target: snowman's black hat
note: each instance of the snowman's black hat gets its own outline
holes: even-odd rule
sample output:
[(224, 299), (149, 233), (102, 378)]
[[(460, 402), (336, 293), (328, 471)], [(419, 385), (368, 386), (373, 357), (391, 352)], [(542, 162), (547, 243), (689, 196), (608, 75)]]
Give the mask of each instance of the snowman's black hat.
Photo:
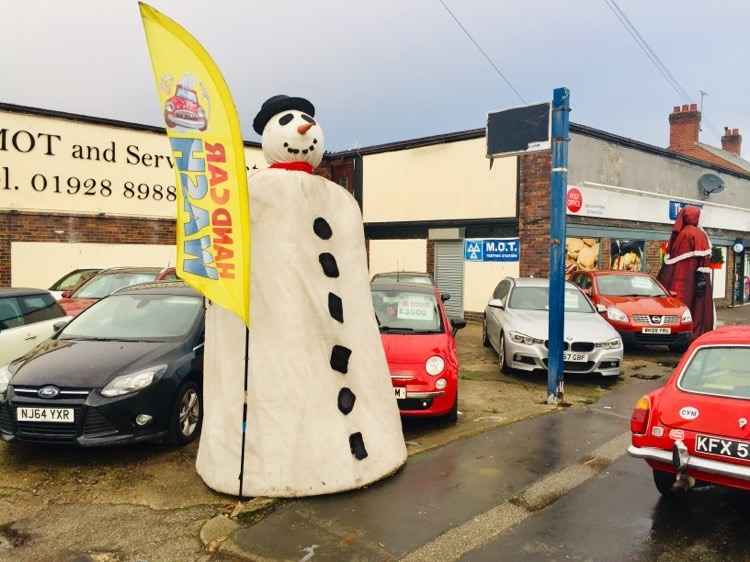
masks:
[(253, 120), (253, 129), (261, 136), (265, 126), (273, 116), (283, 111), (292, 109), (301, 111), (313, 117), (315, 114), (315, 109), (312, 103), (306, 99), (299, 97), (292, 97), (285, 95), (274, 95), (264, 102), (259, 112)]

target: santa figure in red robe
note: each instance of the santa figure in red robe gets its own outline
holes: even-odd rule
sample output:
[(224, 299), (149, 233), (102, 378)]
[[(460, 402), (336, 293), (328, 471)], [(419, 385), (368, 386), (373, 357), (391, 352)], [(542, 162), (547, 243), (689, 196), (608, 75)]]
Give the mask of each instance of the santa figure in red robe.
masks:
[(665, 261), (658, 275), (659, 281), (669, 290), (674, 292), (690, 309), (693, 321), (693, 338), (713, 329), (714, 325), (715, 313), (712, 294), (710, 260), (712, 248), (709, 238), (703, 229), (699, 227), (700, 208), (693, 206), (686, 206), (681, 209), (673, 226)]

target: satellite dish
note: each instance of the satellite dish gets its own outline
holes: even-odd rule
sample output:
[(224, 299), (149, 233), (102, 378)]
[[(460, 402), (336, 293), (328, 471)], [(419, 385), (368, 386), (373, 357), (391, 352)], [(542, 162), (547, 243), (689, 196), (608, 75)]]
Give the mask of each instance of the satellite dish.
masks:
[(706, 197), (710, 196), (711, 194), (718, 193), (724, 190), (725, 186), (723, 181), (718, 175), (707, 173), (698, 178), (698, 185), (702, 195)]

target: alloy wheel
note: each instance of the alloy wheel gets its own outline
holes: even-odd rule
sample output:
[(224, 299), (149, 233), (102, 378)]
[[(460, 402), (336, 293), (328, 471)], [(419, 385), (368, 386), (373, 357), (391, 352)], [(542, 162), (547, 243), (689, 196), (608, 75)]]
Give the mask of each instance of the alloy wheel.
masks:
[(189, 388), (183, 395), (180, 403), (179, 420), (179, 425), (180, 431), (183, 437), (187, 438), (191, 437), (196, 430), (200, 417), (200, 403), (198, 395), (194, 388)]

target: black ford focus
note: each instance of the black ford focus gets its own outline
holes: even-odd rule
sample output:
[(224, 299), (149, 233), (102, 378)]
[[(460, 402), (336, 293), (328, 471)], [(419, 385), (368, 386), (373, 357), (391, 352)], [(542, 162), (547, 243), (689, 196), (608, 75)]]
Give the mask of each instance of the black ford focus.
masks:
[(124, 289), (100, 301), (63, 326), (59, 325), (57, 334), (24, 356), (0, 368), (0, 436), (7, 441), (24, 441), (46, 443), (65, 443), (91, 446), (163, 440), (176, 444), (185, 444), (198, 436), (202, 419), (201, 397), (204, 331), (204, 302), (197, 292), (181, 283), (155, 283)]

